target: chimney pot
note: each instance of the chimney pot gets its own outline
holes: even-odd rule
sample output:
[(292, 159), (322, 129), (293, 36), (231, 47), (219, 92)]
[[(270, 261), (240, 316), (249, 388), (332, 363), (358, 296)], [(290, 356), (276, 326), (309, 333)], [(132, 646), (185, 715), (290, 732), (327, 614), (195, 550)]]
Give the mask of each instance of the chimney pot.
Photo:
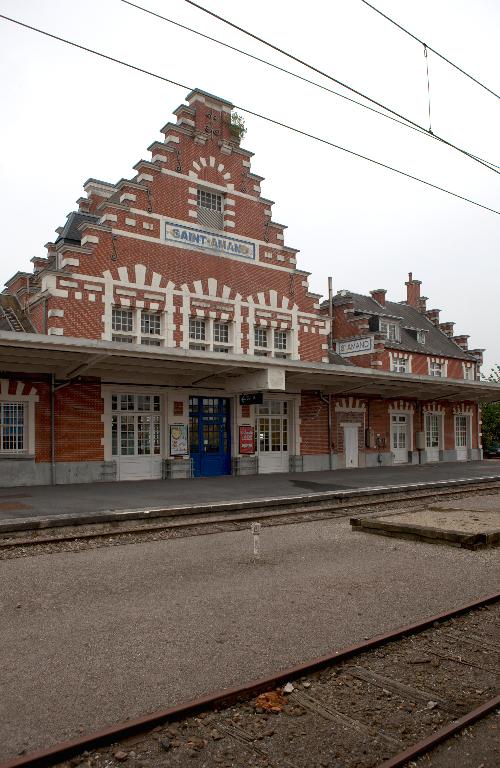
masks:
[(435, 325), (439, 325), (439, 318), (440, 310), (438, 309), (430, 309), (425, 312), (425, 316)]
[(442, 332), (447, 336), (451, 338), (453, 335), (453, 330), (455, 323), (453, 322), (447, 321), (449, 322), (439, 323), (439, 327)]
[(407, 288), (407, 304), (417, 309), (421, 308), (420, 307), (420, 289), (421, 281), (413, 279), (412, 272), (409, 272), (409, 279), (405, 284)]
[(385, 296), (387, 292), (386, 289), (377, 289), (370, 291), (370, 293), (373, 299), (382, 306), (385, 306), (386, 304)]

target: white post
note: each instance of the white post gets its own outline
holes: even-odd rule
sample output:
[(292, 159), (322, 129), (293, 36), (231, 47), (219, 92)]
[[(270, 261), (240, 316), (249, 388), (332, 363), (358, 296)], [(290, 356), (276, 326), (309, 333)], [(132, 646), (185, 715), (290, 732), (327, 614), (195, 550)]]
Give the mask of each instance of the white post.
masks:
[(260, 538), (261, 522), (252, 522), (251, 527), (252, 532), (253, 536), (253, 549), (254, 557), (258, 559), (260, 556)]

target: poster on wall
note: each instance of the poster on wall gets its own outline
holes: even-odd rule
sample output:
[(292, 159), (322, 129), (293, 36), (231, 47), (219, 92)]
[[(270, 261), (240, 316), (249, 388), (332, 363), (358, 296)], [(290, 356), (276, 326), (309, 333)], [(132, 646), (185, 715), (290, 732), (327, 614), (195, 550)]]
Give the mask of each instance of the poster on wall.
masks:
[(184, 424), (174, 424), (170, 426), (170, 455), (173, 456), (185, 455), (189, 453), (188, 446), (188, 427)]
[(251, 454), (255, 453), (255, 436), (254, 429), (252, 425), (241, 425), (239, 428), (239, 454)]

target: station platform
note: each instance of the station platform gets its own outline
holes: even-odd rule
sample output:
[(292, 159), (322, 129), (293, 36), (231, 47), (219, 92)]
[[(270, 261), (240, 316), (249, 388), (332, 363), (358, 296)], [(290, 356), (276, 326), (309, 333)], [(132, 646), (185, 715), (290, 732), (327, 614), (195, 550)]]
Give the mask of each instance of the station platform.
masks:
[(485, 460), (478, 462), (463, 462), (297, 473), (287, 473), (245, 476), (226, 476), (190, 479), (117, 482), (47, 486), (23, 486), (0, 489), (0, 521), (63, 515), (89, 516), (118, 510), (138, 510), (188, 506), (198, 507), (209, 504), (293, 498), (331, 492), (424, 484), (449, 482), (485, 477), (500, 478), (500, 460)]

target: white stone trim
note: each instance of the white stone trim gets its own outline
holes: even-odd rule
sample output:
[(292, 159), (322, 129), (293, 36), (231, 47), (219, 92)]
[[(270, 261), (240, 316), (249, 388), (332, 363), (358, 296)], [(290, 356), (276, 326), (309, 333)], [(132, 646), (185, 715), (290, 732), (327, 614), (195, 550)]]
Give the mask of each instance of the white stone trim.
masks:
[(125, 193), (122, 193), (119, 199), (121, 203), (125, 201), (129, 201), (134, 202), (136, 201), (136, 195), (132, 193), (128, 192), (123, 192)]

